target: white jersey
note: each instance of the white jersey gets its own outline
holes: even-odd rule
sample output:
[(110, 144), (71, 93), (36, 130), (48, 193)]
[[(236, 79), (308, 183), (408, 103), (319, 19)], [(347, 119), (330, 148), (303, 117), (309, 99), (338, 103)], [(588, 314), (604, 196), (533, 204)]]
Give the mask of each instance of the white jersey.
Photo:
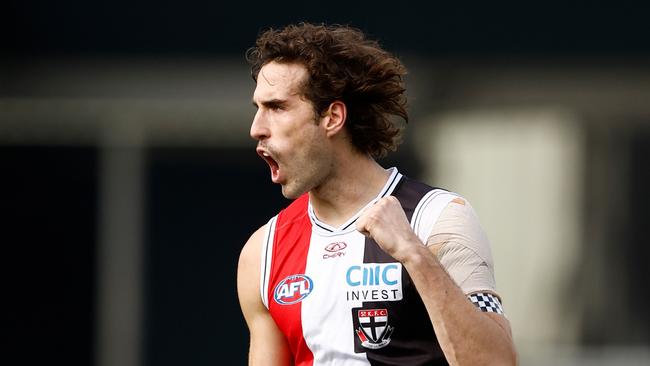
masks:
[[(385, 253), (375, 242), (356, 231), (355, 223), (363, 209), (340, 227), (332, 227), (317, 220), (306, 193), (272, 219), (267, 226), (262, 252), (261, 287), (262, 300), (281, 331), (286, 337), (296, 365), (447, 365), (425, 308), (408, 274), (401, 264)], [(379, 194), (368, 206), (385, 196), (392, 195), (398, 198), (413, 228), (423, 243), (427, 242), (433, 227), (444, 208), (458, 196), (445, 190), (435, 189), (404, 177), (393, 168), (389, 179)]]

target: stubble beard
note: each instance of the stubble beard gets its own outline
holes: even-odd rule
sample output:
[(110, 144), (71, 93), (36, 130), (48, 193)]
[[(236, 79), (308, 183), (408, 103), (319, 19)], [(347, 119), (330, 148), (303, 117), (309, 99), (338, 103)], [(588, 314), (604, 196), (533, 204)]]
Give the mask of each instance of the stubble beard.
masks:
[[(317, 187), (321, 186), (327, 179), (332, 167), (332, 158), (323, 141), (324, 136), (319, 136), (317, 133), (312, 135), (303, 142), (305, 148), (300, 152), (299, 156), (294, 156), (292, 167), (294, 178), (287, 176), (288, 179), (286, 183), (282, 185), (282, 193), (285, 198), (290, 199), (295, 199)], [(319, 125), (319, 121), (315, 111), (312, 122), (314, 127)]]
[(331, 158), (328, 152), (323, 148), (314, 144), (304, 155), (296, 159), (293, 168), (294, 178), (289, 178), (286, 183), (282, 185), (282, 193), (285, 198), (290, 199), (295, 199), (317, 187), (321, 186), (327, 179), (330, 174), (331, 166)]

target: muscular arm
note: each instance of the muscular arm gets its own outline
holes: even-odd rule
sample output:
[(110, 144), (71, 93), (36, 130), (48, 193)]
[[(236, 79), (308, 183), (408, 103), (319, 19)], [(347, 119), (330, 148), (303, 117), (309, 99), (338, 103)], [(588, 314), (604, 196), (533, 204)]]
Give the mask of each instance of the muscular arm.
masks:
[(260, 365), (281, 366), (292, 364), (289, 349), (284, 336), (279, 330), (260, 297), (260, 254), (263, 236), (265, 227), (262, 227), (252, 235), (242, 250), (239, 259), (237, 281), (238, 294), (241, 308), (250, 332), (249, 365), (254, 366)]
[(444, 354), (451, 365), (513, 365), (517, 363), (509, 324), (506, 318), (499, 314), (482, 312), (467, 299), (467, 297), (448, 275), (432, 251), (423, 244), (411, 228), (397, 199), (391, 196), (382, 199), (363, 214), (357, 222), (357, 229), (365, 235), (371, 237), (391, 256), (402, 263), (411, 277), (424, 303)]

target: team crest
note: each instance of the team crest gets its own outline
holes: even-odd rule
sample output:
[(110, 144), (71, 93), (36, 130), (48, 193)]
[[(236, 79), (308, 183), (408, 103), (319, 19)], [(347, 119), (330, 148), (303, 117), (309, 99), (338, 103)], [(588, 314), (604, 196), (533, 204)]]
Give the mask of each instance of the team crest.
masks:
[(394, 328), (388, 325), (388, 313), (387, 309), (355, 309), (358, 323), (358, 327), (354, 330), (361, 343), (361, 346), (371, 349), (377, 349), (382, 348), (389, 344), (391, 340), (391, 335)]

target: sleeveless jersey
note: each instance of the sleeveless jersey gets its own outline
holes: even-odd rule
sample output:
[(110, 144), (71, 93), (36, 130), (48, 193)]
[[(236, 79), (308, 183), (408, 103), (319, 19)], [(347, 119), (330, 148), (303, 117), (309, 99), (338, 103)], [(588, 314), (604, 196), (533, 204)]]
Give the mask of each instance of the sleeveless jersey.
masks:
[[(306, 193), (269, 221), (263, 242), (260, 285), (262, 300), (280, 330), (286, 337), (296, 365), (447, 365), (424, 305), (407, 272), (400, 263), (384, 252), (375, 242), (356, 231), (355, 221), (363, 210), (337, 229), (317, 220)], [(392, 168), (390, 177), (378, 196), (369, 203), (368, 207), (384, 196), (392, 195), (398, 198), (415, 232), (424, 243), (441, 212), (456, 195), (406, 178)]]

